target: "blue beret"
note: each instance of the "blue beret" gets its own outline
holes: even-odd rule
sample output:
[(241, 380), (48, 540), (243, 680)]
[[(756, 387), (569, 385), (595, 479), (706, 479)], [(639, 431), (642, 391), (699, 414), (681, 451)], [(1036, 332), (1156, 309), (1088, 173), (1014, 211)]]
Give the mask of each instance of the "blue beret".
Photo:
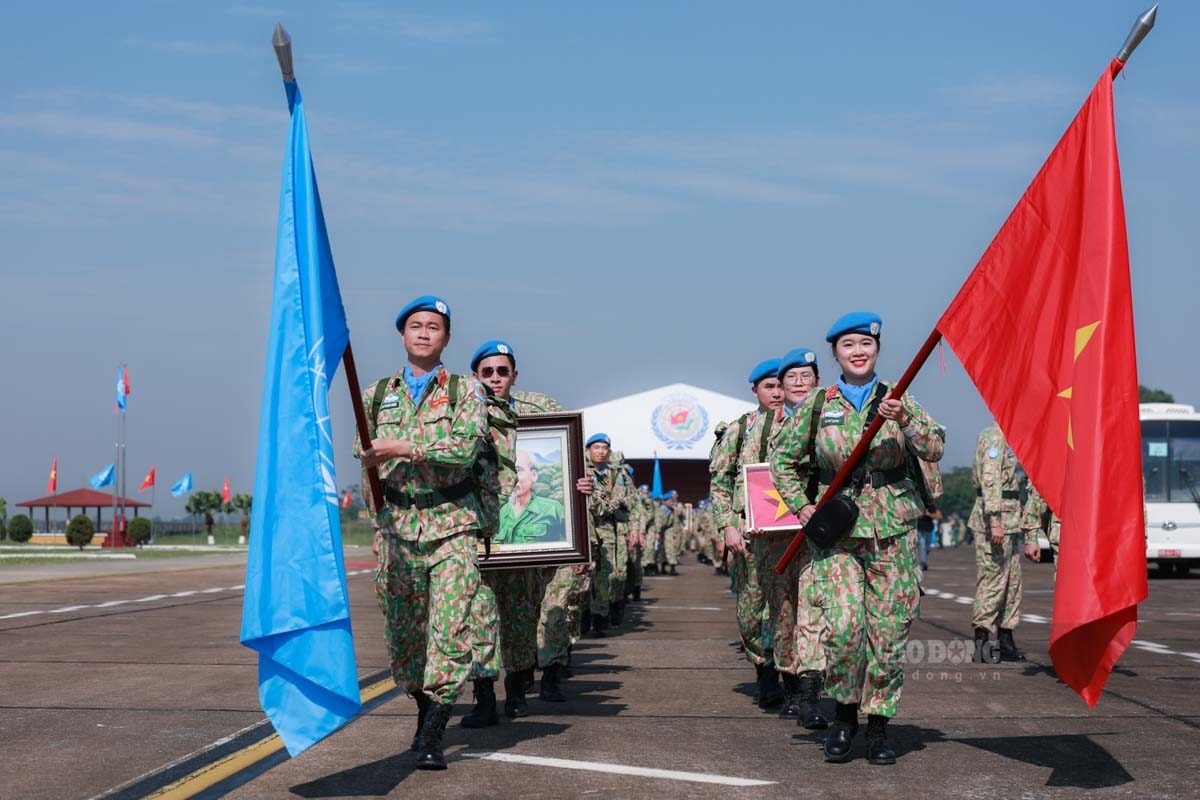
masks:
[(856, 311), (846, 314), (837, 320), (829, 330), (826, 337), (826, 341), (831, 343), (835, 342), (839, 336), (849, 333), (856, 333), (869, 335), (878, 338), (881, 332), (882, 320), (880, 316), (871, 312)]
[(791, 368), (806, 366), (817, 367), (816, 355), (813, 351), (803, 348), (799, 348), (789, 351), (780, 361), (779, 374), (781, 377)]
[(780, 362), (777, 358), (765, 360), (756, 365), (751, 371), (748, 377), (749, 383), (753, 385), (765, 378), (772, 377), (778, 377)]
[(602, 443), (611, 446), (611, 441), (607, 434), (603, 433), (596, 433), (587, 439), (585, 447), (589, 447), (597, 443)]
[(451, 314), (448, 304), (440, 298), (432, 295), (425, 295), (415, 299), (401, 309), (396, 318), (396, 326), (397, 330), (403, 331), (404, 323), (411, 314), (420, 311), (430, 311), (440, 314), (449, 322)]
[(664, 493), (663, 496), (664, 499), (672, 499), (677, 498), (678, 492), (672, 489)]
[(639, 491), (646, 490), (648, 491), (650, 487), (646, 484), (642, 484), (637, 487)]
[(509, 344), (502, 340), (494, 339), (486, 342), (477, 349), (472, 357), (470, 364), (471, 372), (475, 371), (480, 361), (491, 356), (502, 355), (509, 356), (515, 365), (515, 353)]

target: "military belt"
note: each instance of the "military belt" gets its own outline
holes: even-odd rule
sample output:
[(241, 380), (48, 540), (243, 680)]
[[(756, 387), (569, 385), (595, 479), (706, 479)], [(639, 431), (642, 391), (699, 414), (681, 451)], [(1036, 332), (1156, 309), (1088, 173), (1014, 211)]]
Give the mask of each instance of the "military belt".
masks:
[(424, 492), (410, 493), (402, 492), (389, 485), (384, 487), (384, 498), (389, 504), (404, 510), (415, 508), (424, 510), (448, 503), (454, 503), (470, 495), (474, 490), (474, 483), (468, 479), (449, 486)]
[[(1003, 490), (1001, 493), (1001, 498), (1008, 500), (1015, 500), (1020, 498), (1020, 494), (1018, 490)], [(983, 493), (982, 489), (976, 488), (976, 496), (982, 497)]]
[[(908, 478), (909, 474), (905, 468), (900, 467), (890, 469), (870, 472), (864, 480), (864, 486), (868, 484), (877, 489), (885, 486), (899, 483)], [(829, 470), (821, 470), (820, 480), (823, 484), (830, 485), (837, 473)]]

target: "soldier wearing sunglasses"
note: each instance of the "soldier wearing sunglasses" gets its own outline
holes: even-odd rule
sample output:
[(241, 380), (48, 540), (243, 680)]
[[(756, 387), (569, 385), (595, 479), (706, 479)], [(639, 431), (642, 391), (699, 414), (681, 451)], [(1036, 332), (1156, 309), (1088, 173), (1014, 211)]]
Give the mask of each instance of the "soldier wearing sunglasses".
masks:
[[(543, 674), (540, 698), (554, 702), (566, 700), (559, 685), (560, 671), (565, 664), (571, 635), (568, 626), (547, 624), (549, 620), (565, 619), (567, 598), (587, 565), (540, 569), (523, 567), (483, 571), (478, 599), (471, 612), (475, 643), (474, 681), (475, 707), (463, 718), (463, 727), (478, 728), (498, 723), (494, 686), (502, 664), (505, 671), (505, 715), (511, 718), (527, 716), (526, 688), (533, 682), (535, 666), (541, 665)], [(516, 418), (521, 414), (563, 411), (563, 407), (549, 395), (513, 390), (518, 375), (513, 347), (501, 340), (491, 340), (480, 346), (472, 357), (471, 368), (475, 378), (488, 387), (500, 403), (489, 405), (490, 429), (501, 459), (501, 500), (506, 504), (517, 487)], [(591, 493), (591, 480), (585, 478), (575, 487), (583, 494)], [(560, 610), (547, 616), (543, 605)]]

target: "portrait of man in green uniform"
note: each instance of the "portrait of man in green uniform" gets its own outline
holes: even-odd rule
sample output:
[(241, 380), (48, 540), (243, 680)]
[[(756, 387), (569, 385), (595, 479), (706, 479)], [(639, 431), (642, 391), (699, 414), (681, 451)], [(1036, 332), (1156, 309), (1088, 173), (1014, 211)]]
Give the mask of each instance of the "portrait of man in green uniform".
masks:
[(501, 508), (498, 532), (494, 541), (499, 544), (566, 543), (566, 529), (563, 504), (556, 500), (536, 494), (533, 489), (538, 479), (538, 471), (533, 454), (527, 450), (518, 449), (516, 454), (517, 484), (511, 496)]

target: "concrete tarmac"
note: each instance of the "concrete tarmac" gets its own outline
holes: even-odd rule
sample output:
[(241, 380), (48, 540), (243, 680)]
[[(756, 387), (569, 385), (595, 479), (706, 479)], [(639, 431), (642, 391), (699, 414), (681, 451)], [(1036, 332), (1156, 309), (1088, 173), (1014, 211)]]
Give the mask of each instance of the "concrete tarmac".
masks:
[[(584, 639), (575, 649), (576, 677), (566, 683), (569, 702), (553, 705), (531, 698), (532, 716), (475, 732), (457, 726), (471, 699), (467, 688), (445, 739), (451, 769), (440, 773), (417, 772), (407, 747), (415, 725), (415, 702), (394, 690), (341, 730), (293, 760), (281, 753), (253, 763), (208, 788), (195, 781), (178, 796), (253, 798), (419, 797), (423, 798), (641, 798), (657, 793), (674, 798), (789, 798), (812, 792), (827, 797), (1196, 797), (1200, 718), (1200, 579), (1153, 580), (1136, 642), (1122, 659), (1099, 706), (1093, 711), (1054, 677), (1045, 647), (1051, 613), (1052, 567), (1025, 563), (1026, 618), (1016, 635), (1031, 660), (1024, 665), (974, 666), (968, 660), (974, 553), (967, 547), (932, 553), (920, 618), (913, 626), (903, 701), (889, 731), (901, 758), (890, 768), (866, 764), (860, 731), (854, 760), (840, 766), (823, 762), (819, 735), (753, 705), (753, 670), (738, 654), (729, 582), (688, 556), (677, 578), (648, 578), (644, 605), (632, 607), (626, 626), (602, 639)], [(0, 568), (0, 784), (0, 798), (143, 797), (270, 734), (257, 703), (255, 656), (238, 643), (244, 567), (226, 564), (167, 572), (159, 560), (152, 571), (7, 583)], [(368, 555), (347, 552), (359, 672), (367, 682), (378, 681), (387, 666)]]

